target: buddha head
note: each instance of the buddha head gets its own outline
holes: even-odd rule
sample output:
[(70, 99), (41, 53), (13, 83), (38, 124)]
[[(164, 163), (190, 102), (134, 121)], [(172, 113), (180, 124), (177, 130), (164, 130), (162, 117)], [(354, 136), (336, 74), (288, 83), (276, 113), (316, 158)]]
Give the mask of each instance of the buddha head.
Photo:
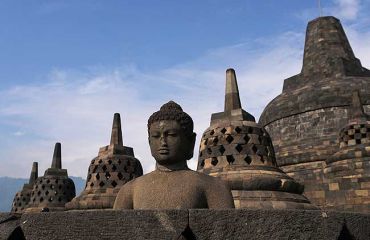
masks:
[(151, 115), (148, 121), (148, 127), (149, 143), (152, 155), (159, 165), (170, 165), (182, 163), (186, 163), (186, 160), (192, 159), (196, 135), (193, 131), (193, 119), (186, 113), (182, 109), (177, 103), (170, 101), (162, 106), (159, 111), (156, 112)]

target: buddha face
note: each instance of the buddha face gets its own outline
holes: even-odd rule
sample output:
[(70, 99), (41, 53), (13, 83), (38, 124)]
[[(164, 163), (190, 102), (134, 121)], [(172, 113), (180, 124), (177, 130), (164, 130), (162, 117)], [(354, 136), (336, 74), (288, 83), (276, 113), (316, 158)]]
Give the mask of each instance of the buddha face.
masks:
[(155, 158), (158, 163), (163, 165), (174, 164), (180, 162), (185, 161), (191, 158), (193, 152), (195, 141), (195, 132), (191, 135), (185, 133), (178, 122), (174, 120), (164, 120), (155, 122), (150, 126), (149, 135), (149, 142), (152, 156)]

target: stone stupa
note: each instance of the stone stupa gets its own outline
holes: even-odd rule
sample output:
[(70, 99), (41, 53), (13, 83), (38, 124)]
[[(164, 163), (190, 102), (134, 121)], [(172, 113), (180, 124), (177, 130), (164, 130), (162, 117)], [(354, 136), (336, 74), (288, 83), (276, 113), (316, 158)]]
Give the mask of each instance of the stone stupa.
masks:
[(232, 68), (226, 71), (226, 84), (225, 107), (224, 112), (216, 113), (212, 114), (210, 126), (204, 133), (201, 142), (199, 154), (198, 171), (217, 177), (221, 178), (228, 182), (232, 192), (236, 208), (273, 209), (316, 209), (302, 194), (304, 187), (286, 174), (277, 167), (273, 146), (269, 135), (264, 128), (255, 122), (255, 118), (250, 114), (242, 109), (239, 94), (235, 72)]
[(29, 205), (25, 212), (55, 211), (61, 211), (65, 210), (65, 204), (75, 197), (75, 186), (73, 180), (68, 177), (67, 169), (62, 169), (61, 154), (61, 144), (56, 142), (55, 146), (51, 168), (48, 168), (45, 172), (44, 176), (37, 178), (34, 184)]
[(66, 208), (70, 210), (77, 209), (106, 209), (112, 208), (117, 195), (122, 185), (135, 178), (143, 175), (143, 170), (140, 161), (135, 158), (133, 148), (125, 146), (123, 144), (120, 114), (115, 112), (113, 123), (110, 145), (102, 147), (99, 150), (98, 156), (93, 159), (89, 167), (85, 188), (83, 192), (77, 197), (73, 199), (70, 203), (66, 204)]
[(23, 213), (25, 209), (26, 209), (28, 205), (30, 200), (33, 187), (33, 185), (38, 177), (38, 164), (37, 162), (33, 162), (32, 168), (30, 176), (29, 181), (28, 183), (24, 184), (22, 190), (16, 193), (13, 201), (12, 206), (11, 212), (16, 213)]
[(332, 156), (327, 159), (324, 171), (328, 184), (328, 190), (326, 200), (326, 207), (344, 210), (370, 212), (370, 116), (364, 113), (364, 111), (358, 91), (353, 92), (352, 105), (349, 109), (349, 121), (347, 125), (340, 130), (339, 137), (339, 150)]

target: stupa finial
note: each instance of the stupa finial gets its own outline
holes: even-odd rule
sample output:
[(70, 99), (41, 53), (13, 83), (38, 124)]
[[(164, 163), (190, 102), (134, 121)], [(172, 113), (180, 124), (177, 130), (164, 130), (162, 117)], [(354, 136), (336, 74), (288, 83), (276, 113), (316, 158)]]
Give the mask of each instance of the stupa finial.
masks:
[(352, 100), (350, 108), (350, 113), (349, 111), (350, 118), (358, 118), (367, 117), (364, 111), (363, 105), (362, 105), (360, 96), (359, 91), (354, 91), (352, 95)]
[(38, 162), (33, 162), (32, 168), (29, 181), (29, 184), (33, 184), (38, 177)]
[(229, 112), (232, 110), (237, 109), (241, 109), (241, 103), (239, 93), (236, 76), (235, 71), (234, 69), (230, 68), (226, 70), (226, 81), (225, 100), (224, 112)]
[(51, 168), (62, 169), (61, 156), (61, 143), (57, 142), (55, 145), (53, 157)]
[(121, 121), (120, 114), (115, 112), (114, 117), (112, 129), (110, 145), (118, 145), (123, 146), (122, 133), (121, 125)]

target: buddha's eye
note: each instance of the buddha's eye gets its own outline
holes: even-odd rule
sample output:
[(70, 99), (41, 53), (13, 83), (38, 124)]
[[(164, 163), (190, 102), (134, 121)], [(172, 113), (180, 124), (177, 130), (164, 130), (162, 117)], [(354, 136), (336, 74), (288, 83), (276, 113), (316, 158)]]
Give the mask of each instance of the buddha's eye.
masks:
[(176, 137), (178, 135), (177, 132), (168, 132), (167, 135), (172, 137)]
[(150, 137), (155, 138), (159, 138), (160, 134), (156, 132), (153, 133), (152, 134), (151, 132)]

